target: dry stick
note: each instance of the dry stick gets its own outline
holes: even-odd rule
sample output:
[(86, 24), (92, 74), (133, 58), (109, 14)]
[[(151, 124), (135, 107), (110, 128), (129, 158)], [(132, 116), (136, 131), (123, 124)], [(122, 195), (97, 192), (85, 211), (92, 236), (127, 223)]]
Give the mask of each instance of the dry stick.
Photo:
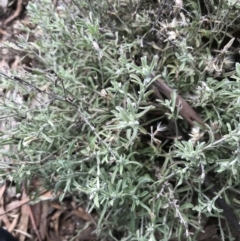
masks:
[[(194, 126), (194, 121), (198, 122), (201, 125), (205, 126), (204, 122), (188, 103), (179, 95), (177, 95), (176, 100), (176, 106), (180, 106), (181, 105), (182, 107), (179, 112), (182, 117), (192, 126)], [(158, 80), (154, 82), (154, 84), (161, 93), (169, 99), (171, 99), (171, 98), (173, 91), (167, 84), (166, 85), (162, 79), (158, 79)]]
[[(176, 106), (177, 106), (181, 105), (182, 107), (180, 111), (179, 112), (182, 117), (192, 126), (194, 126), (194, 122), (192, 121), (195, 121), (201, 125), (205, 126), (205, 124), (202, 119), (185, 100), (179, 95), (177, 95), (176, 100)], [(237, 232), (240, 237), (240, 226), (238, 218), (236, 216), (233, 211), (228, 205), (225, 201), (224, 199), (220, 198), (216, 199), (216, 204), (222, 209), (227, 221), (231, 224)], [(158, 91), (169, 99), (171, 99), (173, 90), (161, 79), (158, 79), (152, 84), (156, 87)], [(203, 186), (208, 187), (212, 186), (208, 191), (211, 197), (214, 197), (218, 190), (213, 187), (212, 182), (208, 175), (206, 175), (204, 181)], [(201, 169), (197, 172), (201, 173)], [(156, 94), (156, 96), (160, 96), (157, 93)]]
[(19, 16), (20, 13), (22, 9), (23, 0), (18, 0), (17, 7), (17, 8), (13, 15), (12, 15), (4, 21), (4, 25), (6, 25), (14, 19)]

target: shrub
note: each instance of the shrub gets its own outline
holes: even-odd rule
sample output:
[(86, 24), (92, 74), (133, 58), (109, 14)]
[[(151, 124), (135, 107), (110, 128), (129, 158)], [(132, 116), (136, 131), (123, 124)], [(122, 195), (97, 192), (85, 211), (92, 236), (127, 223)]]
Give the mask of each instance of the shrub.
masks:
[[(50, 0), (29, 2), (28, 11), (32, 23), (36, 25), (34, 31), (22, 25), (24, 35), (19, 36), (18, 44), (8, 43), (7, 46), (22, 52), (37, 63), (19, 78), (2, 78), (1, 83), (5, 90), (5, 94), (0, 106), (0, 112), (5, 124), (0, 142), (4, 163), (0, 170), (2, 181), (9, 179), (20, 183), (38, 177), (45, 181), (44, 186), (61, 192), (60, 201), (67, 194), (75, 195), (85, 204), (89, 212), (96, 210), (98, 214), (97, 232), (100, 239), (105, 240), (110, 237), (115, 240), (163, 240), (180, 239), (195, 240), (205, 224), (200, 220), (204, 216), (215, 216), (219, 220), (223, 217), (222, 212), (214, 203), (220, 195), (231, 205), (238, 202), (235, 187), (239, 182), (239, 123), (240, 103), (239, 99), (240, 69), (239, 64), (234, 65), (234, 56), (231, 50), (231, 39), (222, 45), (238, 23), (237, 12), (240, 4), (229, 1), (209, 1), (208, 5), (199, 1), (185, 1), (183, 6), (180, 1), (106, 1), (73, 1), (67, 5), (60, 1), (57, 10), (53, 7)], [(155, 101), (151, 86), (160, 76), (192, 106), (204, 120), (207, 128), (195, 127), (191, 129), (179, 113), (181, 106), (176, 106), (176, 93), (171, 99)], [(202, 183), (205, 177), (210, 175), (222, 188), (212, 197), (208, 196)], [(231, 231), (221, 227), (221, 235), (231, 235)], [(28, 41), (28, 36), (34, 34), (36, 38), (34, 42)], [(184, 137), (180, 138), (179, 130)]]

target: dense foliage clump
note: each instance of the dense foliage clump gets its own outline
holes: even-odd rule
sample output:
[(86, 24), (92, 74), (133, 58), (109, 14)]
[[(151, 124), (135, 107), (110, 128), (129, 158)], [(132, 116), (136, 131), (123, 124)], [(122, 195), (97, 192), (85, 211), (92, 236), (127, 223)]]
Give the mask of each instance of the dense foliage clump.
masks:
[[(59, 1), (56, 10), (50, 0), (29, 2), (28, 10), (32, 22), (35, 26), (34, 31), (23, 26), (23, 33), (17, 45), (11, 43), (7, 46), (23, 52), (27, 56), (35, 60), (35, 66), (26, 66), (26, 74), (14, 79), (2, 77), (1, 84), (6, 91), (0, 105), (0, 114), (4, 123), (0, 140), (2, 164), (0, 171), (2, 181), (9, 179), (19, 183), (37, 177), (45, 181), (46, 187), (62, 192), (60, 199), (64, 198), (66, 194), (76, 195), (91, 213), (94, 209), (98, 214), (98, 225), (96, 229), (100, 239), (129, 240), (196, 240), (204, 226), (203, 217), (214, 217), (219, 221), (221, 237), (233, 235), (232, 229), (220, 224), (224, 215), (215, 202), (221, 196), (227, 204), (236, 210), (235, 214), (239, 216), (239, 195), (236, 189), (240, 180), (239, 154), (240, 72), (237, 35), (239, 23), (238, 15), (240, 4), (236, 1), (176, 1), (123, 1), (116, 0), (82, 1)], [(181, 114), (181, 103), (176, 102), (178, 93), (194, 109), (205, 125), (199, 125), (196, 121), (192, 127)], [(171, 97), (156, 95), (153, 85), (160, 78), (173, 90)], [(204, 181), (207, 176), (211, 177), (212, 183), (217, 183), (215, 196), (208, 195)], [(38, 37), (33, 43), (27, 39), (32, 34)]]

